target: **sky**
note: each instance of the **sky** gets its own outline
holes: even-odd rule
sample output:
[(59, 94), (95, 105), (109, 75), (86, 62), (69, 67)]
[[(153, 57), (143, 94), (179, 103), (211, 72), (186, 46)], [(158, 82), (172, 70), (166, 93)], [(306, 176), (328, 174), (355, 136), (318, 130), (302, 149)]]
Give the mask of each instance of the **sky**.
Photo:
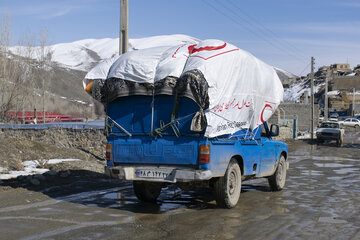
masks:
[[(310, 70), (310, 60), (312, 55), (315, 59), (315, 69), (334, 63), (349, 63), (352, 68), (360, 63), (360, 0), (227, 0), (129, 0), (129, 38), (141, 38), (160, 35), (179, 34), (185, 34), (202, 40), (209, 39), (220, 39), (231, 43), (251, 53), (258, 58), (271, 65), (291, 72), (298, 75), (306, 75)], [(27, 36), (38, 36), (42, 29), (47, 29), (50, 44), (70, 42), (85, 39), (118, 38), (119, 33), (120, 5), (120, 0), (0, 0), (0, 13), (2, 21), (4, 15), (9, 15), (12, 33), (12, 45), (16, 45)]]

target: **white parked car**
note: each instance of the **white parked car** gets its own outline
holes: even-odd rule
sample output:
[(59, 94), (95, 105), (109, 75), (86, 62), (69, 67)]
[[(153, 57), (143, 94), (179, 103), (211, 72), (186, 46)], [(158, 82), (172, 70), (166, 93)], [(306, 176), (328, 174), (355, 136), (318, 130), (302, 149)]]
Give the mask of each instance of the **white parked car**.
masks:
[(340, 121), (339, 124), (343, 126), (353, 127), (358, 128), (360, 128), (360, 120), (355, 118), (348, 118), (343, 121)]
[(336, 117), (330, 117), (329, 116), (328, 121), (334, 122), (338, 122), (338, 118)]

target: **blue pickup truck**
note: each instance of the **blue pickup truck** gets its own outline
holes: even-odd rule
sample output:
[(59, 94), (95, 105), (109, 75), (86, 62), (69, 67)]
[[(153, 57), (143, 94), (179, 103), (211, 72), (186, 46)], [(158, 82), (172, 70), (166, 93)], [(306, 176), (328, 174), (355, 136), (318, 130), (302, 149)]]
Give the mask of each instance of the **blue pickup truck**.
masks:
[(173, 111), (174, 97), (167, 95), (158, 95), (154, 98), (150, 96), (133, 95), (117, 98), (106, 105), (106, 130), (107, 140), (106, 153), (107, 165), (105, 169), (106, 175), (115, 178), (133, 181), (133, 189), (139, 200), (147, 202), (155, 202), (160, 194), (162, 188), (170, 184), (174, 184), (183, 189), (188, 189), (199, 186), (206, 186), (213, 190), (215, 199), (218, 206), (226, 208), (232, 208), (236, 206), (240, 197), (242, 181), (257, 178), (267, 178), (272, 191), (278, 191), (284, 188), (287, 170), (289, 166), (287, 159), (288, 155), (288, 146), (284, 143), (271, 138), (279, 134), (279, 126), (273, 125), (269, 128), (266, 122), (262, 125), (255, 129), (244, 129), (230, 135), (224, 135), (211, 138), (205, 137), (203, 132), (192, 132), (190, 128), (192, 118), (199, 108), (197, 104), (189, 98), (181, 97), (179, 101), (176, 119), (169, 113)]

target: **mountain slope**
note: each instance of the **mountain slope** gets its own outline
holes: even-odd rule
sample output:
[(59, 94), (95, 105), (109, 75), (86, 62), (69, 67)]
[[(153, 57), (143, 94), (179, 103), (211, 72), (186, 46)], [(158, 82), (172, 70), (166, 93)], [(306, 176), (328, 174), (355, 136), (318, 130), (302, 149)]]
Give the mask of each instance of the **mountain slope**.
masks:
[[(103, 38), (105, 39), (89, 39), (81, 40), (69, 43), (62, 43), (49, 46), (49, 49), (52, 53), (52, 61), (57, 62), (48, 71), (44, 71), (41, 75), (48, 75), (50, 70), (52, 73), (46, 88), (50, 92), (62, 99), (66, 99), (79, 102), (79, 101), (86, 102), (87, 106), (92, 103), (91, 99), (83, 90), (81, 84), (81, 80), (92, 67), (100, 61), (118, 54), (119, 43), (119, 39)], [(161, 46), (173, 46), (188, 43), (195, 44), (201, 40), (185, 35), (177, 34), (175, 35), (165, 35), (129, 40), (129, 51)], [(20, 55), (26, 57), (26, 52), (29, 52), (26, 46), (17, 46), (9, 48), (14, 55)], [(287, 79), (296, 76), (279, 68), (274, 68), (282, 82), (286, 81)], [(39, 59), (40, 47), (34, 47), (31, 58), (35, 59)]]
[(274, 68), (277, 73), (277, 74), (282, 82), (285, 80), (289, 79), (290, 78), (296, 78), (297, 76), (289, 72), (282, 69), (280, 69), (276, 67), (274, 67)]
[[(53, 53), (52, 60), (61, 66), (67, 68), (84, 71), (88, 71), (97, 63), (102, 59), (109, 58), (117, 54), (119, 50), (119, 39), (104, 38), (106, 39), (88, 39), (77, 41), (70, 43), (62, 43), (49, 46), (49, 48)], [(136, 39), (129, 39), (129, 51), (133, 50), (161, 46), (172, 46), (187, 43), (197, 43), (199, 40), (186, 35), (177, 34), (175, 35), (170, 35), (158, 36)], [(10, 48), (10, 51), (14, 54), (23, 56), (26, 51), (26, 47), (15, 46)], [(34, 47), (34, 53), (40, 52), (40, 47)], [(31, 58), (37, 58), (35, 53)]]
[[(103, 38), (105, 39), (89, 39), (81, 40), (69, 43), (62, 43), (49, 46), (49, 48), (53, 53), (52, 60), (65, 68), (83, 71), (88, 71), (101, 60), (111, 57), (119, 53), (119, 39)], [(173, 46), (186, 43), (195, 43), (201, 40), (186, 35), (178, 34), (173, 35), (165, 35), (134, 39), (129, 39), (129, 51), (161, 46)], [(295, 75), (284, 70), (274, 67), (279, 76), (282, 81), (289, 78), (296, 77)], [(26, 47), (15, 46), (10, 48), (10, 51), (14, 54), (23, 56), (26, 51)], [(34, 47), (34, 53), (40, 52), (40, 47)], [(32, 58), (37, 58), (37, 54), (32, 54)]]

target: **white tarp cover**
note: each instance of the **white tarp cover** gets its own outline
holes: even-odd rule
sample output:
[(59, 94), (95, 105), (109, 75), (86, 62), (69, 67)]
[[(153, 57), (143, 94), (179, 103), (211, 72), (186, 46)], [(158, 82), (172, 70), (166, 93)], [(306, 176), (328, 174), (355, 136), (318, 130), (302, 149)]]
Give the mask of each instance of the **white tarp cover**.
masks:
[(100, 79), (117, 78), (140, 83), (153, 83), (168, 76), (179, 77), (184, 73), (190, 70), (197, 69), (202, 72), (209, 86), (208, 92), (210, 104), (206, 113), (207, 125), (205, 137), (214, 137), (225, 134), (231, 134), (241, 129), (248, 128), (254, 129), (265, 121), (269, 119), (283, 99), (283, 86), (274, 69), (249, 53), (223, 41), (217, 40), (206, 40), (195, 44), (186, 44), (173, 47), (156, 47), (129, 52), (118, 57), (101, 63), (90, 71), (85, 78), (84, 87), (89, 79)]

